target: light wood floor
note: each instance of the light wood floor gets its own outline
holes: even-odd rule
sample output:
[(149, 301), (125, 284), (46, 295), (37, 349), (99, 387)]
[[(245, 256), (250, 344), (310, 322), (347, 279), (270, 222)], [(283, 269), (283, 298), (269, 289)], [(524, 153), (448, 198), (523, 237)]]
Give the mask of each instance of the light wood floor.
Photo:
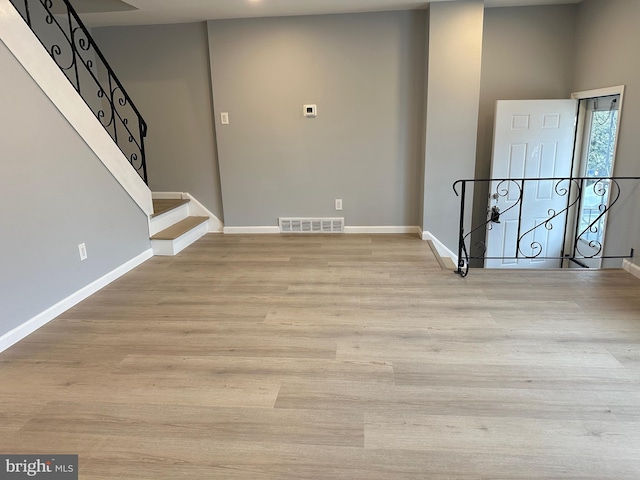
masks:
[(427, 243), (410, 236), (207, 236), (178, 256), (154, 258), (0, 355), (0, 453), (78, 453), (81, 480), (127, 479), (367, 479), (483, 480), (488, 479), (640, 479), (640, 281), (621, 271), (507, 272), (472, 271), (466, 280), (440, 269)]

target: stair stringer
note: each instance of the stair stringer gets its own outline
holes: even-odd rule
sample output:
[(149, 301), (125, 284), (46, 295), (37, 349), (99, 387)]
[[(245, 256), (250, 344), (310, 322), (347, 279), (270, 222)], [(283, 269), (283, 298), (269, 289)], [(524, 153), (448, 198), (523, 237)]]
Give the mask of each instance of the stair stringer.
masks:
[(125, 156), (44, 48), (38, 39), (8, 0), (0, 0), (0, 39), (65, 118), (139, 207), (143, 211), (148, 215), (153, 214), (153, 208), (151, 191), (130, 164)]

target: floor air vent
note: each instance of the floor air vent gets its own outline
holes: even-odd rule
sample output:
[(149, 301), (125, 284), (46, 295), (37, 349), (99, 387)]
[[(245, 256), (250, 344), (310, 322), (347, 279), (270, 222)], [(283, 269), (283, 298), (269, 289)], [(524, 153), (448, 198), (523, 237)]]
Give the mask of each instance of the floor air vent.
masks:
[(280, 217), (279, 220), (280, 233), (344, 233), (344, 217), (328, 218), (292, 218)]

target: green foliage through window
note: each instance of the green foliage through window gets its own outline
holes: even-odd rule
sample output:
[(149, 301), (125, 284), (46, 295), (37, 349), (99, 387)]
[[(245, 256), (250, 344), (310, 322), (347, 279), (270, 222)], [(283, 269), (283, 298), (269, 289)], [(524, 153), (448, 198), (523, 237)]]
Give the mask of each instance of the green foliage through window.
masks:
[(601, 177), (608, 177), (612, 175), (611, 169), (613, 153), (615, 142), (618, 113), (617, 109), (609, 111), (594, 111), (593, 113), (587, 163), (587, 169), (586, 176)]

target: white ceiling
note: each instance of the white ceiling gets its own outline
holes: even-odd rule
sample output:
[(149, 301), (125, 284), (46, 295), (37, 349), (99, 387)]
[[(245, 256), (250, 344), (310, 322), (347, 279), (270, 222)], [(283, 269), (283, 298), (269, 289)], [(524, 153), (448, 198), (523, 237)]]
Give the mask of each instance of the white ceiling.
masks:
[[(91, 26), (157, 24), (172, 23), (183, 23), (219, 19), (326, 14), (418, 9), (428, 6), (429, 0), (125, 0), (71, 0), (87, 24)], [(579, 3), (583, 0), (485, 0), (485, 6), (492, 7)], [(430, 0), (432, 2), (457, 0)], [(122, 11), (113, 11), (118, 9), (119, 4)], [(102, 12), (100, 5), (104, 5)]]

